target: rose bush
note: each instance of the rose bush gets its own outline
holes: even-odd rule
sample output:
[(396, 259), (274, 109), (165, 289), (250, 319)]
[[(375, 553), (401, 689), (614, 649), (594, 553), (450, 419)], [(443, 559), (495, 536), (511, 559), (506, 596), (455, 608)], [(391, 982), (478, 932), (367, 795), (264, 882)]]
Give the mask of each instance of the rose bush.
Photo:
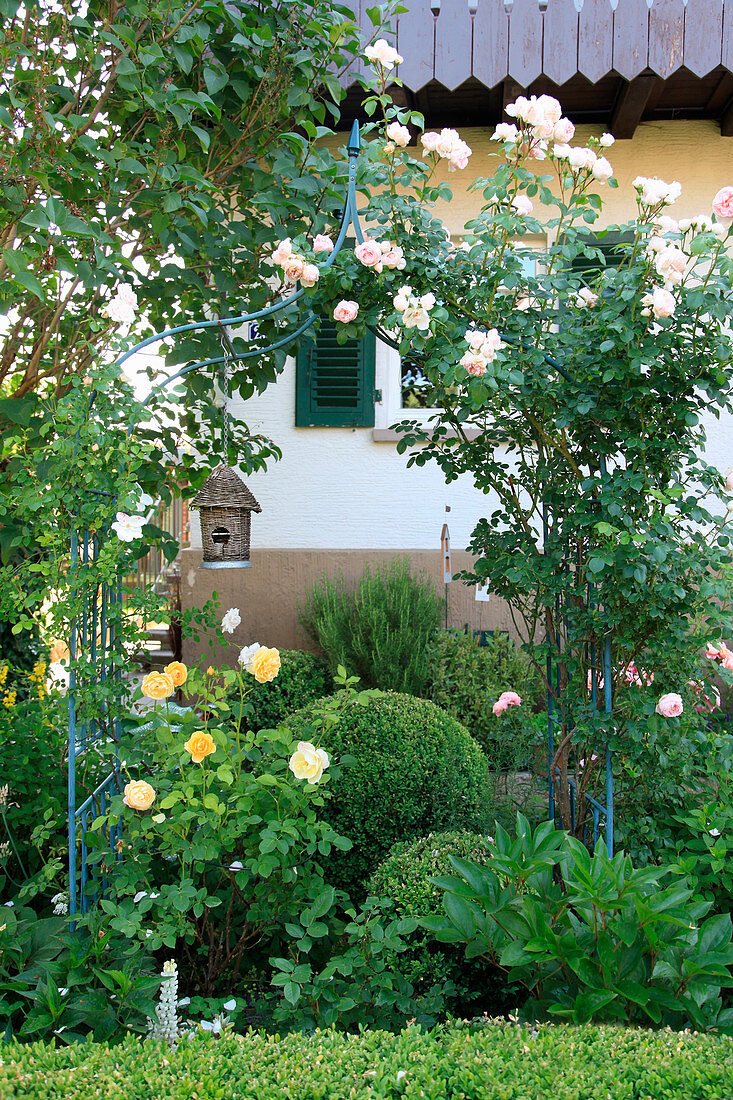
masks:
[[(401, 452), (413, 448), (409, 464), (438, 463), (449, 482), (467, 473), (487, 496), (489, 514), (475, 526), (469, 546), (477, 562), (467, 581), (485, 584), (510, 605), (514, 622), (537, 670), (553, 669), (545, 680), (556, 721), (552, 777), (563, 824), (582, 835), (587, 819), (586, 793), (602, 792), (601, 760), (607, 739), (616, 753), (616, 773), (641, 771), (642, 737), (657, 735), (651, 716), (661, 693), (669, 698), (660, 711), (672, 752), (671, 780), (658, 782), (671, 757), (665, 752), (645, 774), (650, 794), (667, 796), (699, 778), (699, 766), (680, 762), (679, 730), (695, 735), (701, 763), (712, 749), (702, 714), (682, 715), (669, 696), (682, 698), (691, 679), (712, 699), (712, 671), (701, 656), (704, 642), (722, 633), (723, 571), (730, 559), (731, 528), (720, 504), (725, 478), (701, 458), (705, 443), (702, 414), (731, 409), (731, 262), (728, 253), (732, 188), (723, 188), (712, 200), (712, 213), (677, 221), (670, 211), (682, 191), (678, 182), (640, 176), (633, 180), (637, 217), (616, 230), (613, 265), (603, 259), (603, 233), (591, 238), (603, 205), (600, 189), (617, 186), (607, 152), (614, 140), (607, 134), (573, 146), (574, 128), (552, 96), (519, 97), (507, 110), (515, 121), (496, 127), (496, 170), (489, 176), (481, 163), (472, 191), (484, 198), (456, 246), (435, 212), (435, 203), (450, 201), (451, 189), (435, 175), (442, 160), (459, 172), (475, 157), (454, 130), (421, 135), (421, 157), (397, 140), (397, 126), (421, 128), (421, 116), (394, 105), (386, 83), (399, 81), (374, 59), (375, 92), (365, 105), (366, 114), (383, 116), (368, 132), (361, 177), (372, 195), (364, 215), (371, 244), (341, 251), (318, 284), (317, 307), (343, 321), (345, 337), (360, 338), (369, 325), (394, 336), (401, 355), (417, 363), (431, 386), (437, 413), (429, 425), (402, 424)], [(653, 690), (615, 674), (611, 691), (614, 720), (605, 718), (602, 658), (609, 643), (616, 670), (642, 663), (657, 676)], [(405, 264), (398, 272), (379, 262), (371, 243), (378, 236), (400, 248)], [(547, 232), (549, 243), (539, 265), (530, 239)], [(621, 831), (634, 825), (634, 811), (616, 821)], [(571, 806), (571, 779), (577, 787), (577, 808)], [(589, 671), (596, 686), (589, 697), (585, 689)]]

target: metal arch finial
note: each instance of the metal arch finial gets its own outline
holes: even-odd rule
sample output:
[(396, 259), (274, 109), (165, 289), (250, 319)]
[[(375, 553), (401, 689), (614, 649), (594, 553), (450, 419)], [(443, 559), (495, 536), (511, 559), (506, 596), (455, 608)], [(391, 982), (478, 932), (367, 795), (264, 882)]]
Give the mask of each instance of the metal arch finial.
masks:
[(350, 133), (347, 146), (347, 149), (349, 156), (358, 156), (361, 150), (360, 129), (358, 120), (354, 120)]

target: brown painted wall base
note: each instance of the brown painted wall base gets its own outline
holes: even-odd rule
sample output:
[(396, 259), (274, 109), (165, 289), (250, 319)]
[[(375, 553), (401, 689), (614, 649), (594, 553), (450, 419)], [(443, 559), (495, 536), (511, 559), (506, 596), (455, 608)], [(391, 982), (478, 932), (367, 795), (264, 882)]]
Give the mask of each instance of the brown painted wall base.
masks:
[[(185, 550), (181, 552), (181, 592), (183, 611), (198, 608), (216, 592), (221, 603), (221, 613), (232, 607), (238, 607), (243, 621), (231, 637), (230, 645), (225, 652), (212, 646), (208, 638), (183, 639), (183, 661), (193, 664), (203, 660), (215, 664), (233, 664), (241, 647), (254, 641), (283, 649), (297, 648), (315, 650), (316, 646), (302, 629), (298, 621), (297, 604), (302, 603), (312, 584), (325, 576), (336, 578), (341, 572), (347, 587), (354, 587), (367, 563), (373, 566), (403, 555), (408, 556), (415, 572), (423, 571), (432, 578), (439, 593), (443, 591), (440, 552), (435, 550), (386, 551), (372, 550), (259, 550), (252, 552), (252, 569), (200, 570), (201, 551)], [(454, 579), (448, 587), (448, 626), (462, 630), (467, 622), (472, 629), (501, 629), (514, 633), (506, 604), (493, 596), (488, 602), (476, 602), (474, 588)], [(467, 552), (453, 551), (453, 572), (472, 567), (472, 558)]]

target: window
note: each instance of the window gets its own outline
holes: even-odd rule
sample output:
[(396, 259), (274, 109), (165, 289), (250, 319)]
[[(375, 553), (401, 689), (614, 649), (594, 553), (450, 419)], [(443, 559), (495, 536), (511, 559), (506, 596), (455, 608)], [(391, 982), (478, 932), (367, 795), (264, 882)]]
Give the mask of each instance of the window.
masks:
[(620, 266), (627, 253), (622, 246), (634, 240), (632, 234), (612, 231), (599, 234), (588, 233), (584, 238), (584, 243), (597, 249), (602, 253), (604, 264), (597, 257), (577, 256), (571, 263), (571, 269), (579, 274), (586, 285), (594, 280), (598, 273), (604, 268), (615, 268)]
[(296, 358), (296, 403), (295, 426), (324, 426), (370, 427), (374, 425), (375, 381), (375, 337), (369, 333), (363, 340), (350, 340), (343, 344), (337, 342), (337, 322), (323, 320), (314, 340), (302, 345)]

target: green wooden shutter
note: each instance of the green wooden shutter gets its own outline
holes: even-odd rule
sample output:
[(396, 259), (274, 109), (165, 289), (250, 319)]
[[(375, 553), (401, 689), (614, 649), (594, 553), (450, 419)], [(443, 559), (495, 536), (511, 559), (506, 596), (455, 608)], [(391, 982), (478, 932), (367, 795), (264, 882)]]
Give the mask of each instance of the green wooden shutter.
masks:
[(618, 267), (627, 255), (626, 251), (620, 246), (633, 240), (631, 233), (613, 231), (609, 231), (599, 235), (587, 233), (587, 243), (596, 248), (602, 253), (605, 263), (601, 263), (598, 259), (585, 256), (578, 256), (571, 263), (572, 270), (578, 273), (586, 284), (590, 283), (604, 266), (608, 268)]
[(343, 344), (336, 342), (337, 322), (323, 321), (314, 341), (303, 345), (298, 353), (296, 363), (296, 426), (333, 426), (374, 427), (375, 339), (371, 333), (361, 340), (350, 340)]

